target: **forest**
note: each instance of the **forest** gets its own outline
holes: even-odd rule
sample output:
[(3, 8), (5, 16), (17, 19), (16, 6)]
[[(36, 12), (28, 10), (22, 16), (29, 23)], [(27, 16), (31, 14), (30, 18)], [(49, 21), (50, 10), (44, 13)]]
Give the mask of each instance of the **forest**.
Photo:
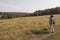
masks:
[(19, 12), (0, 12), (0, 19), (5, 19), (16, 18), (21, 17), (25, 17), (38, 16), (48, 15), (55, 14), (60, 14), (60, 7), (55, 7), (57, 8), (50, 8), (43, 10), (36, 10), (35, 12), (31, 13)]

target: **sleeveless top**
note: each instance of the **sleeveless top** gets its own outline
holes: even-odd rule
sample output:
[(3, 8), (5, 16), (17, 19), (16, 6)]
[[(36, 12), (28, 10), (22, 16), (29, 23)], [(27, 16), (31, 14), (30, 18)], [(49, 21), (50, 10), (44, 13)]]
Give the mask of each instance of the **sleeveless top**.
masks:
[(55, 18), (51, 18), (50, 16), (50, 24), (55, 24), (54, 19)]

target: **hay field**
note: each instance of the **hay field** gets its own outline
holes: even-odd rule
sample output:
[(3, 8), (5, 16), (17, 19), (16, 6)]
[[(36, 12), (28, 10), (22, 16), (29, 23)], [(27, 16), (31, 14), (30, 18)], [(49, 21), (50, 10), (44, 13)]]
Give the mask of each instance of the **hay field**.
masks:
[[(35, 17), (26, 17), (18, 18), (10, 19), (0, 20), (0, 40), (26, 40), (23, 38), (30, 36), (28, 35), (34, 34), (30, 31), (40, 31), (45, 28), (47, 28), (49, 32), (49, 16), (37, 16)], [(60, 27), (59, 28), (60, 24), (60, 15), (54, 15), (55, 21), (56, 22), (55, 27), (54, 27), (56, 31), (58, 31)], [(58, 34), (58, 33), (55, 35), (59, 36), (55, 38), (55, 36), (53, 36), (54, 39), (57, 40), (55, 39), (59, 37), (60, 37)], [(50, 36), (48, 39), (49, 40), (49, 39), (53, 40)], [(60, 32), (59, 31), (59, 33), (60, 33)], [(59, 39), (60, 39), (60, 38), (59, 38)]]

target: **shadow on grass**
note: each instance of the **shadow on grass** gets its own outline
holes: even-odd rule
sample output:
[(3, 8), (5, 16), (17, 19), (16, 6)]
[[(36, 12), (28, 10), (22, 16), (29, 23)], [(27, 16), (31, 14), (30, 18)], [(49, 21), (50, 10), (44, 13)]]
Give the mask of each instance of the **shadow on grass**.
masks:
[(32, 30), (30, 31), (34, 34), (49, 34), (48, 30), (45, 28), (40, 31), (36, 31)]

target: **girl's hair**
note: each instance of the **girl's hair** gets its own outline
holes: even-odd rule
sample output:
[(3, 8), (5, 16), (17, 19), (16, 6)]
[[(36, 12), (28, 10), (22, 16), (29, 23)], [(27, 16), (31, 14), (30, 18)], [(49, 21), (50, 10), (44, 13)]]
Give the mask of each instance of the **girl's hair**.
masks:
[(52, 17), (53, 17), (53, 15), (49, 16)]

